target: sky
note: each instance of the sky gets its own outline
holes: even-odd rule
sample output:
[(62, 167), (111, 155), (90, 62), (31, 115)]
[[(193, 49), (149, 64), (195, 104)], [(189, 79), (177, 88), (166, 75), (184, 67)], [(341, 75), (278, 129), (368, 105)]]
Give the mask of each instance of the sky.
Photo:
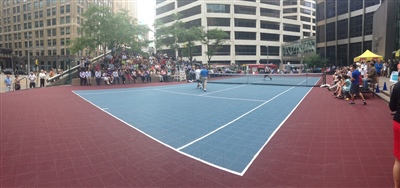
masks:
[(138, 8), (138, 19), (139, 23), (147, 24), (150, 28), (153, 24), (155, 15), (155, 0), (137, 0)]

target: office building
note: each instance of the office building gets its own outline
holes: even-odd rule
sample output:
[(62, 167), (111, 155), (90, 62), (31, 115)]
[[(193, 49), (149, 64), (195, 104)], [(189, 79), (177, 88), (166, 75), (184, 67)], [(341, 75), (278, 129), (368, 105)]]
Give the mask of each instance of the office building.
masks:
[[(122, 2), (113, 4), (113, 0), (3, 0), (0, 6), (2, 13), (0, 16), (0, 48), (12, 49), (13, 53), (11, 67), (26, 70), (29, 63), (31, 71), (36, 69), (35, 61), (38, 60), (39, 68), (47, 70), (51, 68), (62, 69), (67, 69), (67, 62), (71, 61), (75, 62), (83, 56), (89, 55), (93, 57), (101, 54), (102, 50), (89, 54), (85, 49), (77, 54), (70, 54), (68, 46), (73, 38), (79, 36), (78, 29), (84, 20), (82, 14), (88, 8), (91, 3), (108, 6), (114, 10), (121, 8), (129, 8), (125, 3), (130, 3), (131, 1), (127, 0), (123, 4)], [(10, 68), (9, 59), (0, 60), (2, 68)]]
[[(174, 14), (181, 15), (180, 20), (186, 24), (186, 27), (197, 26), (202, 26), (206, 30), (216, 28), (221, 29), (229, 34), (229, 39), (215, 54), (211, 60), (211, 64), (218, 65), (235, 65), (258, 63), (273, 63), (278, 64), (282, 62), (282, 52), (281, 45), (286, 42), (294, 41), (315, 35), (315, 0), (247, 0), (225, 1), (217, 1), (207, 0), (203, 1), (195, 0), (191, 1), (183, 0), (156, 0), (156, 19), (167, 25), (172, 23)], [(204, 52), (207, 51), (206, 45), (197, 42), (193, 55), (197, 62), (207, 63), (207, 57)], [(170, 56), (181, 56), (181, 52), (177, 54), (172, 50), (162, 47), (158, 52), (166, 53)]]
[(317, 51), (322, 57), (327, 58), (330, 64), (339, 66), (352, 64), (354, 58), (362, 54), (367, 49), (372, 50), (373, 32), (373, 26), (374, 14), (381, 4), (381, 0), (317, 0), (316, 17), (317, 21), (316, 26), (317, 24)]

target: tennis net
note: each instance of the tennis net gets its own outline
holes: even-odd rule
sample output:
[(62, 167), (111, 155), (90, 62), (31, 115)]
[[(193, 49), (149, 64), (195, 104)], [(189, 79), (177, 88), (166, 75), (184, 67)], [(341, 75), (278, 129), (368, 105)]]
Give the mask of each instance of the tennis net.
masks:
[(325, 83), (325, 75), (322, 73), (315, 73), (293, 74), (227, 74), (211, 73), (208, 82), (210, 83), (233, 84), (243, 84), (266, 85), (292, 86), (318, 87)]

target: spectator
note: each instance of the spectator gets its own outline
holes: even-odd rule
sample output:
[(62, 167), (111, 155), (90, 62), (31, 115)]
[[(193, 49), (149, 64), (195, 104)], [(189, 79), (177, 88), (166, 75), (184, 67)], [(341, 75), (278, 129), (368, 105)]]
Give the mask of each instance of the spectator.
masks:
[(10, 92), (11, 90), (12, 79), (10, 78), (10, 74), (7, 74), (5, 80), (4, 78), (4, 82), (6, 86), (6, 92)]
[(86, 85), (86, 74), (83, 69), (80, 71), (79, 77), (80, 75), (80, 85), (82, 86)]
[(101, 78), (102, 74), (101, 76), (101, 72), (98, 68), (95, 73), (96, 83), (98, 85), (100, 85)]
[(375, 67), (374, 68), (374, 63), (370, 62), (368, 66), (368, 74), (366, 74), (364, 78), (362, 80), (363, 85), (363, 89), (364, 91), (368, 91), (368, 82), (378, 83), (377, 82), (377, 71)]
[(118, 82), (118, 84), (120, 84), (119, 75), (117, 70), (115, 69), (112, 73), (113, 79), (112, 83), (115, 84), (115, 80), (119, 81)]
[(30, 83), (29, 87), (31, 88), (35, 88), (36, 82), (36, 77), (32, 71), (28, 77), (28, 81), (29, 79)]
[(46, 72), (45, 74), (44, 70), (41, 70), (40, 74), (39, 72), (40, 86), (40, 87), (44, 87), (45, 86), (45, 82)]
[(18, 76), (16, 73), (14, 81), (14, 89), (16, 90), (20, 90), (21, 89), (20, 80), (19, 81)]
[(91, 76), (92, 78), (91, 70), (88, 68), (85, 73), (85, 76), (87, 83), (85, 84), (91, 86)]

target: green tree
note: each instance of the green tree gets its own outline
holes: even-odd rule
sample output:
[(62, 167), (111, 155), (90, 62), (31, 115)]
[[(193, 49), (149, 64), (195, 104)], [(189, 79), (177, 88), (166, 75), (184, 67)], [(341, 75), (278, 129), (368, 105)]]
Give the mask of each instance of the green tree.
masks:
[(327, 61), (328, 60), (319, 56), (321, 55), (316, 54), (315, 55), (309, 56), (304, 58), (303, 60), (303, 64), (307, 65), (310, 68), (317, 68), (317, 67), (321, 68), (326, 67)]
[(204, 30), (200, 27), (190, 27), (189, 29), (185, 29), (180, 33), (178, 42), (184, 46), (185, 48), (186, 49), (182, 52), (192, 63), (193, 57), (193, 53), (195, 53), (196, 52), (194, 46), (195, 46), (195, 42), (200, 41), (202, 41), (203, 31)]
[(207, 55), (208, 61), (207, 60), (208, 66), (210, 63), (210, 59), (211, 61), (212, 56), (214, 56), (215, 52), (222, 47), (222, 45), (226, 42), (229, 37), (229, 36), (225, 31), (216, 28), (216, 29), (207, 30), (207, 32), (204, 32), (203, 37), (203, 44), (207, 45), (207, 51), (204, 53)]
[(185, 28), (183, 22), (179, 20), (180, 15), (179, 17), (178, 13), (171, 16), (173, 16), (173, 22), (170, 26), (165, 26), (161, 21), (157, 20), (156, 21), (154, 25), (156, 32), (154, 32), (155, 41), (156, 49), (159, 50), (164, 46), (170, 49), (174, 50), (175, 53), (179, 48), (180, 47), (179, 42), (179, 37), (180, 39), (182, 33)]
[(109, 7), (96, 5), (92, 5), (82, 14), (86, 21), (84, 21), (79, 29), (81, 36), (74, 39), (70, 48), (71, 53), (74, 54), (87, 47), (90, 51), (94, 51), (99, 45), (103, 48), (105, 54), (107, 46), (110, 49), (115, 47), (118, 48), (124, 46), (134, 48), (140, 52), (141, 47), (146, 45), (146, 42), (138, 40), (138, 35), (145, 35), (149, 30), (148, 26), (138, 25), (135, 20), (133, 24), (131, 24), (131, 19), (128, 14), (128, 12), (124, 10), (114, 14)]
[(191, 63), (193, 59), (194, 47), (196, 43), (203, 40), (203, 29), (200, 27), (186, 27), (185, 23), (180, 20), (180, 14), (174, 14), (173, 16), (174, 20), (172, 24), (168, 26), (166, 26), (159, 21), (156, 21), (155, 27), (156, 29), (155, 36), (156, 42), (156, 49), (159, 50), (164, 46), (168, 48), (168, 49), (172, 49), (175, 53), (181, 48), (183, 48), (182, 55), (187, 56)]

